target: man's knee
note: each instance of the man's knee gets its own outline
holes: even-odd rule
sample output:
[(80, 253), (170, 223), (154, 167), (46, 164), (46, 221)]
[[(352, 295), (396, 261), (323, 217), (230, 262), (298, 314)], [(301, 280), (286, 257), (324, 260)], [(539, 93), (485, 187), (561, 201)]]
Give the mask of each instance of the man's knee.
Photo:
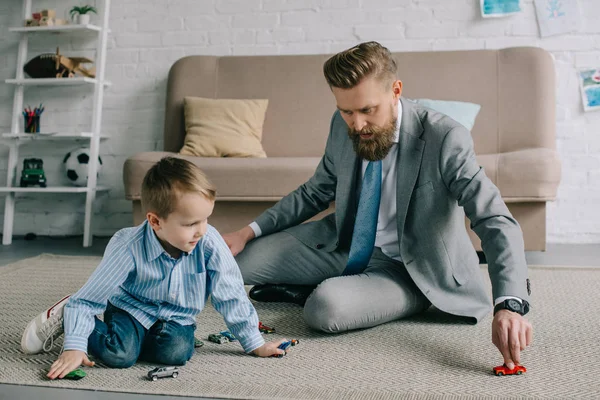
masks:
[(329, 333), (336, 333), (345, 331), (349, 329), (347, 321), (351, 317), (348, 313), (347, 309), (344, 305), (344, 299), (337, 295), (334, 285), (335, 278), (325, 281), (316, 288), (308, 298), (304, 307), (304, 318), (307, 325), (314, 329)]

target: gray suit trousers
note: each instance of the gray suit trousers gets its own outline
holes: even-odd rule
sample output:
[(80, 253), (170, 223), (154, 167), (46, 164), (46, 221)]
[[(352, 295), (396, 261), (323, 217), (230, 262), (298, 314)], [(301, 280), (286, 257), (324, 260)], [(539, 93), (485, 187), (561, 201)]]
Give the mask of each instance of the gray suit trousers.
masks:
[(308, 298), (304, 308), (304, 319), (309, 326), (315, 329), (332, 333), (370, 327), (401, 318), (426, 310), (431, 305), (411, 279), (403, 263), (386, 256), (380, 249), (376, 248), (366, 269), (360, 274), (349, 276), (340, 276), (345, 267), (348, 257), (348, 251), (338, 250), (329, 252), (312, 248), (304, 244), (287, 232), (280, 232), (250, 241), (244, 250), (236, 257), (245, 283), (249, 285), (274, 284), (319, 285)]

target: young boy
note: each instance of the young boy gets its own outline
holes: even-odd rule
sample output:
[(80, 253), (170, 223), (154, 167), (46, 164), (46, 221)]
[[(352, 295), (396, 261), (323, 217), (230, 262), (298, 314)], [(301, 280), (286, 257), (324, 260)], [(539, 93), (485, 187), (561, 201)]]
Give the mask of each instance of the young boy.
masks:
[[(216, 310), (222, 314), (229, 329), (239, 340), (245, 351), (262, 357), (283, 354), (283, 350), (277, 348), (284, 340), (265, 343), (258, 329), (258, 318), (255, 310), (247, 297), (238, 267), (229, 249), (220, 235), (207, 221), (214, 208), (215, 189), (198, 167), (183, 159), (166, 157), (153, 166), (144, 177), (141, 196), (147, 220), (139, 226), (120, 230), (111, 239), (100, 264), (82, 288), (73, 295), (62, 300), (30, 322), (23, 335), (21, 345), (24, 353), (33, 354), (50, 350), (54, 340), (64, 331), (64, 350), (51, 367), (47, 375), (50, 379), (61, 378), (81, 365), (94, 366), (88, 354), (112, 368), (128, 368), (139, 359), (169, 365), (183, 365), (190, 359), (194, 351), (195, 318), (204, 307), (209, 295)], [(95, 317), (104, 311), (104, 322)]]

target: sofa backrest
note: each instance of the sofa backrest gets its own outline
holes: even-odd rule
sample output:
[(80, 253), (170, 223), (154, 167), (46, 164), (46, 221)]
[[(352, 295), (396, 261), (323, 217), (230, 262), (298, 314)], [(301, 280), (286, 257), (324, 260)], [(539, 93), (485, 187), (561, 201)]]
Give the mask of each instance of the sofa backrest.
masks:
[[(472, 131), (476, 154), (493, 154), (537, 147), (555, 148), (555, 76), (553, 58), (544, 49), (529, 47), (519, 47), (496, 50), (480, 50), (437, 52), (398, 52), (393, 55), (398, 64), (398, 77), (404, 82), (403, 96), (410, 98), (423, 98), (464, 101), (480, 104), (482, 107)], [(164, 140), (165, 151), (179, 151), (184, 142), (183, 97), (188, 96), (241, 99), (252, 98), (269, 99), (262, 140), (263, 146), (268, 156), (322, 156), (332, 115), (335, 110), (335, 100), (323, 77), (322, 66), (330, 55), (275, 56), (188, 56), (177, 61), (171, 68), (168, 80)]]

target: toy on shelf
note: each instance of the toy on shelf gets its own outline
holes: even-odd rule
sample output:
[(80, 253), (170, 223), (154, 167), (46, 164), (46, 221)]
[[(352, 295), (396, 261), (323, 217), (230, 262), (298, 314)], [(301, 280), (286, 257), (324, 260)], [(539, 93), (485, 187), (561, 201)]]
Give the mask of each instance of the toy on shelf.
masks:
[[(89, 148), (81, 147), (66, 154), (63, 160), (63, 165), (68, 179), (71, 184), (82, 187), (87, 185), (88, 177), (88, 165), (90, 158), (90, 154), (91, 150)], [(97, 177), (98, 178), (102, 169), (102, 160), (100, 156), (98, 156)]]
[(153, 369), (149, 371), (147, 375), (149, 380), (156, 381), (160, 378), (169, 377), (177, 378), (179, 372), (179, 368), (172, 366), (167, 367), (158, 367)]
[(493, 370), (494, 374), (498, 376), (509, 375), (521, 375), (521, 374), (526, 372), (527, 371), (525, 367), (520, 365), (515, 365), (514, 369), (509, 369), (506, 365), (506, 364), (501, 365), (503, 366), (498, 366), (493, 368)]
[(23, 160), (23, 168), (20, 181), (20, 187), (37, 186), (46, 187), (47, 183), (45, 175), (43, 168), (43, 160), (36, 158), (28, 158)]
[(56, 14), (55, 10), (51, 9), (47, 9), (37, 13), (32, 13), (32, 18), (25, 20), (25, 27), (48, 26), (58, 26), (67, 25), (69, 21), (60, 18), (56, 18)]
[(76, 368), (78, 369), (73, 370), (63, 377), (63, 379), (74, 380), (78, 380), (83, 379), (87, 374), (80, 368)]
[(88, 64), (94, 61), (84, 57), (68, 57), (61, 55), (58, 46), (55, 54), (49, 53), (40, 54), (27, 62), (24, 67), (24, 72), (32, 78), (66, 78), (74, 77), (78, 74), (90, 78), (95, 78), (95, 66), (86, 68), (81, 64)]
[(259, 323), (258, 327), (260, 332), (266, 334), (268, 334), (275, 333), (275, 329), (262, 324), (263, 323), (259, 321)]
[[(300, 341), (296, 339), (292, 339), (292, 340), (281, 343), (278, 347), (278, 348), (283, 350), (286, 351), (290, 346), (294, 346), (298, 344), (299, 342)], [(283, 354), (278, 354), (276, 355), (273, 356), (275, 357), (281, 358), (285, 355)]]
[(227, 330), (225, 330), (220, 332), (221, 335), (224, 336), (231, 342), (237, 341), (236, 337), (230, 332)]

